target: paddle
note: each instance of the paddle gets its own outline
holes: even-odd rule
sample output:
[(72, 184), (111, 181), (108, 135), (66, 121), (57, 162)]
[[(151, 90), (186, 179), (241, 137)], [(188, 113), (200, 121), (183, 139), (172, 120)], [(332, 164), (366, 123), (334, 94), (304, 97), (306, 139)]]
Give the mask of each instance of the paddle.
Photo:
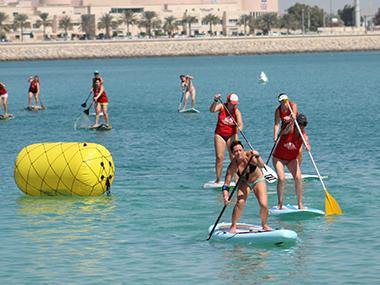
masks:
[[(236, 126), (243, 137), (249, 146), (251, 150), (254, 150), (253, 146), (251, 144), (248, 140), (244, 133), (240, 128), (238, 124), (234, 118), (233, 117), (221, 98), (217, 99), (219, 100), (226, 110)], [(264, 165), (264, 168), (267, 173), (268, 171), (268, 174), (264, 175), (264, 177), (268, 183), (272, 183), (276, 181), (277, 179), (277, 175), (268, 165)]]
[(86, 98), (85, 102), (81, 104), (81, 107), (86, 108), (86, 106), (87, 102), (90, 97), (92, 93), (92, 91), (89, 92), (91, 93), (89, 93), (87, 98)]
[(282, 132), (284, 128), (284, 126), (282, 126), (280, 132), (277, 137), (273, 146), (266, 162), (266, 164), (268, 164), (273, 153), (273, 152), (277, 145), (281, 136)]
[(182, 90), (182, 94), (178, 107), (178, 113), (180, 111), (184, 96), (185, 90)]
[(89, 111), (92, 106), (94, 102), (95, 101), (92, 101), (89, 107), (83, 111), (86, 115), (89, 115)]
[[(342, 211), (339, 205), (333, 197), (328, 192), (321, 175), (317, 167), (310, 150), (307, 149), (307, 151), (321, 183), (325, 192), (325, 198), (326, 196), (325, 205), (325, 211), (326, 215), (341, 215)], [(305, 146), (306, 148), (306, 141), (303, 135), (297, 120), (294, 120), (295, 124)], [(290, 105), (287, 101), (291, 114), (294, 116), (293, 110), (292, 109)]]
[[(229, 196), (228, 200), (230, 201), (232, 198), (243, 176), (244, 178), (246, 174), (251, 161), (254, 156), (252, 154), (246, 166), (243, 171), (243, 173), (239, 178), (235, 186)], [(210, 232), (208, 237), (207, 240), (210, 240), (211, 237), (224, 212), (228, 205), (229, 204), (226, 204), (221, 211), (211, 231)]]

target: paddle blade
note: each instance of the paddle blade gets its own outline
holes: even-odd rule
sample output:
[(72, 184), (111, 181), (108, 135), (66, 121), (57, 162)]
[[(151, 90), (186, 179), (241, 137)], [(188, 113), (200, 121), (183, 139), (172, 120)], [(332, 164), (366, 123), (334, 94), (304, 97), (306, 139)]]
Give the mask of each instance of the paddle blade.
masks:
[(325, 211), (326, 215), (340, 215), (343, 213), (339, 205), (335, 199), (330, 195), (326, 189), (325, 190)]
[(85, 109), (83, 112), (87, 115), (89, 115), (89, 109)]
[(41, 110), (46, 110), (46, 107), (43, 105), (41, 105)]
[(86, 108), (86, 102), (84, 103), (83, 104), (82, 102), (81, 107)]

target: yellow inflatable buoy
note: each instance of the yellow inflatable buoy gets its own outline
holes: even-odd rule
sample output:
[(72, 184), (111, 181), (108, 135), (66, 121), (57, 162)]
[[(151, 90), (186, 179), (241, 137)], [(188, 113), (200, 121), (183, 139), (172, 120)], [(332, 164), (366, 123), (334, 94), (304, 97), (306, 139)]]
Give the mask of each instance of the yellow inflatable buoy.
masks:
[(14, 175), (15, 181), (20, 190), (29, 195), (35, 196), (50, 195), (68, 195), (91, 196), (97, 196), (101, 195), (105, 192), (109, 193), (109, 190), (114, 178), (114, 165), (112, 157), (109, 151), (101, 145), (94, 143), (64, 143), (45, 143), (33, 144), (23, 148), (16, 159), (14, 169)]

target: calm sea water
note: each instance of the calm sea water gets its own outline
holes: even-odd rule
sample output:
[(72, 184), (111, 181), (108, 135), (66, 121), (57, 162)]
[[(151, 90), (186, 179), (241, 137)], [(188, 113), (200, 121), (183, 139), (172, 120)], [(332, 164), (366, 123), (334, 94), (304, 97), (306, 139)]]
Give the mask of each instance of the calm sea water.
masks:
[[(223, 284), (229, 282), (241, 284), (374, 284), (379, 282), (379, 186), (380, 158), (379, 97), (380, 52), (249, 56), (128, 59), (27, 62), (0, 62), (0, 79), (9, 87), (9, 110), (17, 116), (14, 120), (0, 123), (1, 142), (0, 153), (0, 254), (0, 280), (5, 284)], [(300, 235), (297, 244), (289, 248), (260, 248), (206, 242), (207, 229), (215, 220), (223, 206), (219, 191), (201, 189), (204, 182), (214, 179), (213, 133), (217, 115), (208, 112), (214, 93), (224, 94), (234, 90), (240, 97), (246, 135), (266, 159), (272, 146), (272, 127), (277, 92), (287, 92), (309, 119), (308, 132), (314, 156), (321, 173), (330, 177), (326, 182), (329, 191), (343, 208), (344, 216), (284, 222), (271, 217), (268, 223), (273, 227), (282, 227), (294, 230)], [(18, 152), (25, 146), (34, 142), (85, 141), (101, 143), (111, 151), (116, 165), (116, 176), (110, 197), (84, 198), (29, 198), (18, 190), (13, 180), (13, 165)], [(92, 73), (96, 68), (101, 71), (110, 100), (110, 118), (114, 128), (111, 132), (76, 131), (72, 126), (82, 111), (80, 105), (88, 94)], [(197, 108), (202, 112), (196, 116), (176, 113), (180, 94), (178, 74), (192, 73), (197, 91)], [(44, 112), (35, 113), (22, 110), (27, 104), (27, 76), (37, 74), (41, 77), (42, 101), (49, 108)], [(324, 192), (318, 180), (305, 183), (305, 205), (324, 208)], [(259, 223), (257, 202), (251, 196), (241, 221), (251, 223)], [(271, 81), (266, 85), (258, 85), (257, 80), (260, 71), (265, 71)], [(305, 154), (303, 166), (304, 173), (314, 173), (310, 160)], [(269, 205), (276, 204), (275, 185), (269, 185)], [(286, 202), (295, 202), (293, 185), (288, 183)], [(230, 205), (221, 220), (229, 221), (232, 209)]]

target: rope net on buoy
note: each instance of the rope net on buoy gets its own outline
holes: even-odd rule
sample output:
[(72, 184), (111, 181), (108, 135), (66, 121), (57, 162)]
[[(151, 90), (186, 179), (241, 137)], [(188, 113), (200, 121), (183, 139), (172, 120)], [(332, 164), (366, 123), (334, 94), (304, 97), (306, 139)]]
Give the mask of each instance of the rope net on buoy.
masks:
[(108, 192), (114, 178), (114, 165), (112, 157), (110, 153), (104, 146), (93, 143), (44, 143), (29, 145), (21, 150), (15, 162), (14, 171), (14, 176), (16, 183), (20, 190), (29, 195), (35, 196), (48, 195), (64, 195), (97, 196), (102, 195), (104, 192)]

